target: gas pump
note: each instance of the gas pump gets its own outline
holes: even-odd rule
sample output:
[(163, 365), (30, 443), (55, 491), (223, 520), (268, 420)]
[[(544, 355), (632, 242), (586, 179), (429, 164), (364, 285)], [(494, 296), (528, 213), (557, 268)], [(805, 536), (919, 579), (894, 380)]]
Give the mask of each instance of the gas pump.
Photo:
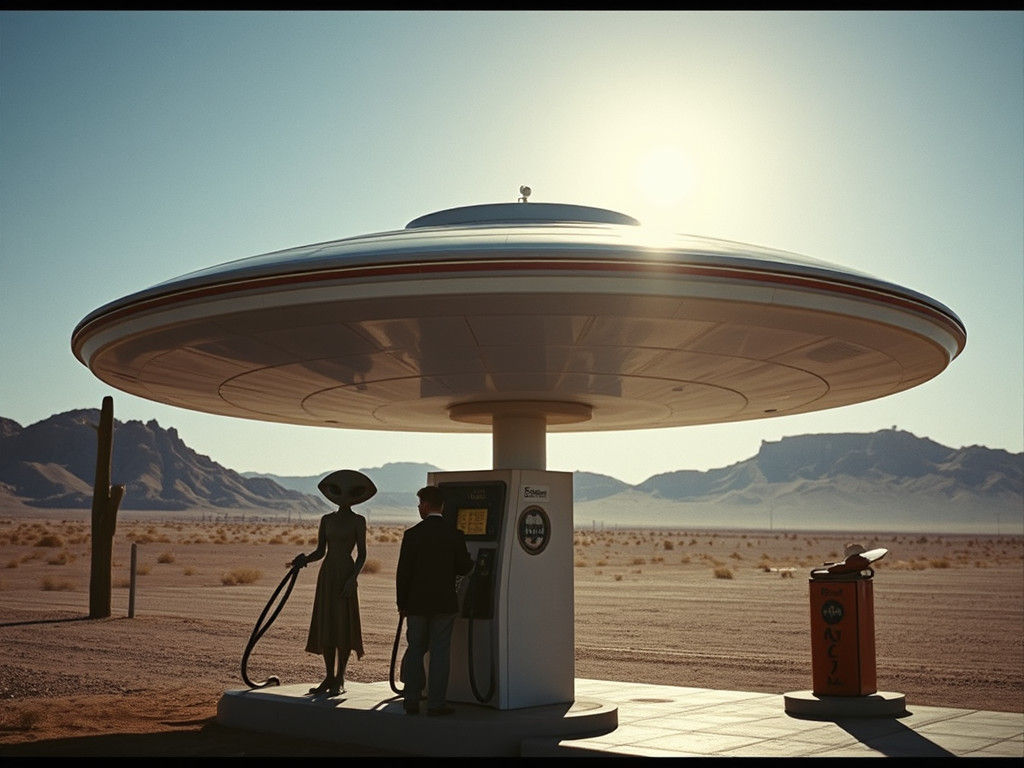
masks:
[(531, 470), (505, 469), (474, 472), (437, 472), (428, 474), (428, 483), (439, 486), (445, 495), (444, 516), (462, 531), (475, 565), (460, 587), (461, 604), (452, 635), (448, 701), (478, 703), (504, 710), (574, 701), (574, 629), (572, 473)]

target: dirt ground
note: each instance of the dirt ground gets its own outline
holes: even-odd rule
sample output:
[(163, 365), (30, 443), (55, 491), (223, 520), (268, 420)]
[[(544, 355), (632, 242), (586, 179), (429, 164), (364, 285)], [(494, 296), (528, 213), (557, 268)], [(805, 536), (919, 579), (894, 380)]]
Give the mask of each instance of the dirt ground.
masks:
[[(315, 547), (315, 523), (134, 521), (122, 512), (114, 552), (112, 617), (88, 620), (89, 530), (86, 512), (73, 520), (0, 517), (0, 755), (380, 755), (370, 749), (262, 736), (224, 728), (215, 723), (216, 704), (225, 690), (243, 687), (240, 660), (254, 625), (287, 571), (285, 562)], [(576, 677), (780, 693), (811, 688), (808, 576), (811, 567), (841, 559), (850, 535), (756, 531), (578, 529), (575, 533)], [(878, 689), (905, 693), (908, 704), (1022, 712), (1024, 703), (1024, 539), (1008, 536), (891, 534), (871, 536), (856, 543), (889, 549), (874, 578)], [(359, 585), (365, 654), (349, 664), (348, 680), (387, 681), (397, 622), (393, 580), (402, 526), (369, 525), (368, 562)], [(283, 683), (320, 682), (322, 660), (303, 651), (315, 581), (314, 565), (302, 572), (289, 601), (250, 655), (247, 673), (254, 682), (276, 674)], [(131, 542), (136, 544), (138, 571), (133, 619), (128, 617)]]

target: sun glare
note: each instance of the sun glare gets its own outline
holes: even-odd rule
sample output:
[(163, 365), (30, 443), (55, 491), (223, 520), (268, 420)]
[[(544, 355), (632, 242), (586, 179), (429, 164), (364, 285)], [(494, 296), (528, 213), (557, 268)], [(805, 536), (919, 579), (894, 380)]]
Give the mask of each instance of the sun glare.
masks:
[(658, 208), (668, 208), (677, 205), (692, 192), (694, 184), (694, 173), (692, 163), (682, 150), (674, 146), (664, 145), (647, 150), (639, 159), (636, 168), (636, 183), (645, 200), (652, 206)]

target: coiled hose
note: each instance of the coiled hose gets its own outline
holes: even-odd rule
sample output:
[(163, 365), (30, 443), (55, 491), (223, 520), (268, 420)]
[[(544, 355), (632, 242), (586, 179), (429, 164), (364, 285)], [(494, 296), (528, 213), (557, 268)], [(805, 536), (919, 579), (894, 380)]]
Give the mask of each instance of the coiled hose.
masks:
[[(284, 606), (295, 584), (299, 572), (305, 563), (292, 566), (271, 597), (256, 623), (243, 654), (241, 662), (241, 675), (243, 680), (250, 689), (258, 689), (266, 687), (280, 685), (280, 679), (276, 676), (271, 676), (259, 683), (252, 682), (247, 673), (247, 665), (249, 657), (256, 643), (269, 628)], [(282, 589), (286, 590), (276, 608), (265, 623), (263, 622)]]

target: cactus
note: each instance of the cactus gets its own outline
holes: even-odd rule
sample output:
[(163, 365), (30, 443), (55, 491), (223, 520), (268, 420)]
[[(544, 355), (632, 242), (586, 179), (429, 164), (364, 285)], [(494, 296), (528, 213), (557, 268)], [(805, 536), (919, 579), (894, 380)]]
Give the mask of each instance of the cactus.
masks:
[(110, 616), (112, 550), (118, 508), (124, 493), (124, 485), (110, 486), (113, 436), (113, 397), (105, 396), (102, 402), (100, 422), (96, 428), (98, 437), (97, 457), (91, 520), (91, 566), (89, 596), (89, 618), (105, 618)]

